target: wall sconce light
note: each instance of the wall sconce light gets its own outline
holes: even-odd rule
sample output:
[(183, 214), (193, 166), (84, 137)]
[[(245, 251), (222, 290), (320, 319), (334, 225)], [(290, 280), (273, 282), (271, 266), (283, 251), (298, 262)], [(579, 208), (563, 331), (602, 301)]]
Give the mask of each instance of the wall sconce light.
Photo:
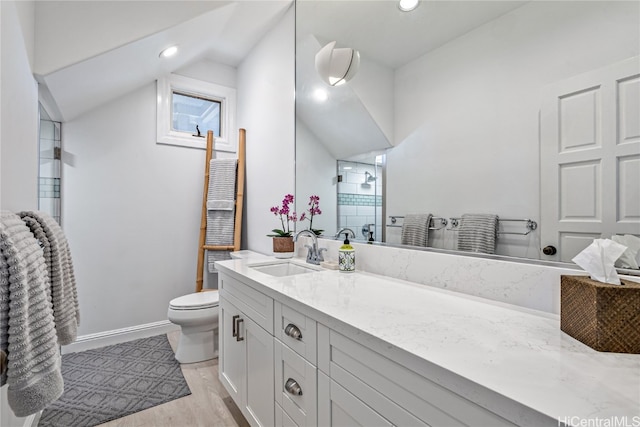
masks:
[(355, 75), (359, 68), (360, 58), (359, 52), (350, 48), (335, 48), (336, 40), (329, 43), (318, 51), (315, 57), (315, 66), (318, 73), (324, 82), (332, 86), (340, 85), (351, 79)]

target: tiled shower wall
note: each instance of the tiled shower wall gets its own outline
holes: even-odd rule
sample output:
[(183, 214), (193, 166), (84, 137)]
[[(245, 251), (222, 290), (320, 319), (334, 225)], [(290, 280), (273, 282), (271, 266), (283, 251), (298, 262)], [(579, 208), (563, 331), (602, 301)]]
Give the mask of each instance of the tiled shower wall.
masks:
[[(366, 241), (368, 237), (361, 232), (370, 224), (376, 241), (382, 241), (382, 170), (381, 166), (356, 162), (338, 161), (338, 174), (341, 178), (341, 182), (338, 182), (338, 228), (347, 227), (352, 229), (356, 234), (356, 241)], [(377, 179), (365, 183), (367, 176), (364, 172), (368, 172)]]
[(41, 106), (40, 111), (39, 161), (39, 210), (46, 212), (54, 218), (59, 224), (61, 219), (61, 194), (60, 190), (61, 170), (61, 123), (50, 120), (45, 110)]

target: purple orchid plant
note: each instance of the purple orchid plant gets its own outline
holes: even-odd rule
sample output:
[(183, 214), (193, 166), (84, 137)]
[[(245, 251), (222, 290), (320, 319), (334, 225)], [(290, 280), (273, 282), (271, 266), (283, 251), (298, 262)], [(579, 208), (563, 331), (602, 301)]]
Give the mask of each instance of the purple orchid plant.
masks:
[[(314, 215), (320, 215), (322, 212), (319, 206), (319, 202), (320, 198), (316, 195), (312, 195), (309, 199), (308, 207), (309, 217), (308, 215), (309, 223), (309, 230), (317, 235), (321, 235), (324, 230), (316, 229), (313, 228), (313, 221)], [(302, 216), (306, 215), (303, 213), (300, 220), (303, 220)]]
[(299, 220), (304, 220), (304, 212), (298, 219), (295, 211), (291, 211), (290, 207), (293, 203), (294, 199), (294, 195), (288, 194), (284, 197), (281, 206), (275, 206), (269, 209), (274, 215), (279, 217), (282, 227), (281, 229), (272, 229), (273, 234), (266, 235), (269, 237), (292, 237), (291, 223), (295, 224)]
[(293, 232), (292, 223), (295, 227), (295, 223), (299, 221), (309, 220), (309, 230), (318, 235), (322, 234), (323, 230), (313, 228), (313, 219), (315, 215), (320, 215), (322, 212), (319, 206), (319, 196), (315, 195), (310, 196), (308, 204), (309, 208), (298, 217), (297, 213), (291, 210), (291, 206), (294, 201), (294, 196), (290, 194), (286, 194), (283, 200), (281, 206), (275, 206), (270, 208), (270, 212), (279, 218), (282, 229), (272, 229), (273, 234), (268, 234), (267, 237), (291, 237)]

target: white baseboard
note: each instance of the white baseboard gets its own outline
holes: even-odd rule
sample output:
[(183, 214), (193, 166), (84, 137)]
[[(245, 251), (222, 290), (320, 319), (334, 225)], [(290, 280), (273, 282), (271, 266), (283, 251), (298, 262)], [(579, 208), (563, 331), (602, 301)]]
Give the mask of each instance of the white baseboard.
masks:
[(87, 335), (79, 336), (74, 343), (62, 347), (62, 354), (78, 352), (86, 350), (148, 337), (179, 330), (180, 326), (174, 324), (167, 320), (157, 322), (139, 325), (131, 327), (91, 334)]

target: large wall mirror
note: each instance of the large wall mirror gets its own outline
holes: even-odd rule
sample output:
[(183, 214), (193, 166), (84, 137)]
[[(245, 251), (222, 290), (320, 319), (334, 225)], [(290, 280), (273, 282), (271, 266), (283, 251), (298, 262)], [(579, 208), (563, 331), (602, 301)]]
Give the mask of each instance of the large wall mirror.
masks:
[[(313, 226), (331, 237), (340, 227), (350, 227), (362, 241), (372, 237), (379, 243), (402, 244), (401, 223), (410, 214), (432, 214), (427, 246), (444, 250), (458, 250), (459, 220), (464, 215), (477, 213), (497, 215), (500, 220), (495, 255), (566, 262), (595, 238), (625, 233), (640, 236), (640, 123), (640, 79), (636, 68), (640, 51), (640, 2), (628, 1), (420, 1), (415, 11), (403, 12), (394, 0), (350, 1), (297, 0), (296, 5), (296, 190), (298, 211), (304, 211), (310, 195), (320, 196), (322, 215), (315, 217)], [(331, 87), (320, 78), (314, 64), (317, 51), (335, 40), (335, 47), (357, 49), (361, 58), (357, 72), (346, 84)], [(586, 157), (577, 151), (594, 153), (604, 144), (614, 144), (612, 160)], [(557, 154), (577, 157), (568, 167)], [(555, 253), (543, 254), (543, 247), (559, 248)]]

